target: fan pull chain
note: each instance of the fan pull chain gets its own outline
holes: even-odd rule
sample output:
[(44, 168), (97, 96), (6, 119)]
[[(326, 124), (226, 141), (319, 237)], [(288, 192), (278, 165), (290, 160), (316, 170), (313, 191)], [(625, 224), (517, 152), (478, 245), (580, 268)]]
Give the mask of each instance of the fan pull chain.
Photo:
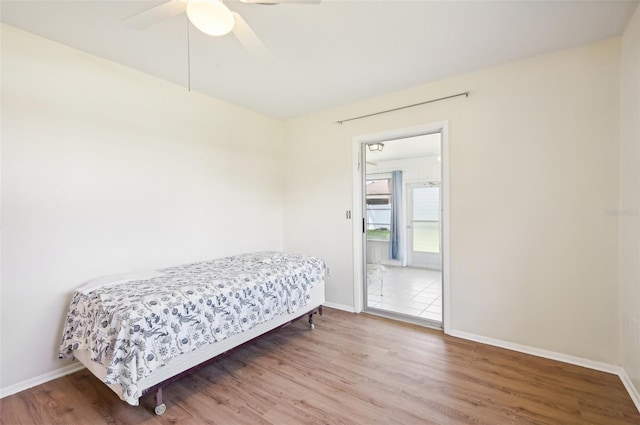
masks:
[(188, 90), (190, 93), (191, 89), (191, 70), (190, 49), (190, 23), (188, 18), (188, 16), (186, 20), (187, 26), (187, 58), (188, 80)]

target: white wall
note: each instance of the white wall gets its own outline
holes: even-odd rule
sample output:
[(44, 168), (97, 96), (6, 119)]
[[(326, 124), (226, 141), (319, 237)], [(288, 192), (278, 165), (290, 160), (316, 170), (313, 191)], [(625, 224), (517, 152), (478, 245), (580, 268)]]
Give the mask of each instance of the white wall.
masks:
[[(361, 219), (354, 210), (353, 220), (347, 220), (344, 212), (352, 206), (352, 137), (448, 120), (450, 153), (451, 297), (451, 329), (613, 364), (620, 363), (617, 276), (617, 222), (603, 212), (618, 205), (618, 159), (620, 39), (611, 40), (499, 66), (340, 107), (284, 122), (285, 172), (284, 247), (288, 250), (309, 252), (325, 258), (333, 273), (327, 280), (327, 300), (338, 305), (353, 306), (352, 221)], [(338, 125), (339, 120), (458, 93), (471, 90), (469, 99), (462, 97)]]
[(621, 341), (622, 345), (622, 365), (635, 388), (636, 404), (640, 407), (640, 197), (640, 8), (637, 9), (622, 38), (621, 105), (620, 189), (619, 215), (613, 218), (619, 221), (620, 246), (619, 251), (620, 293), (620, 307), (622, 319)]
[(2, 32), (2, 315), (1, 388), (6, 388), (69, 364), (56, 358), (63, 318), (73, 289), (88, 280), (104, 274), (162, 267), (252, 250), (282, 249), (282, 123), (155, 78), (3, 25)]

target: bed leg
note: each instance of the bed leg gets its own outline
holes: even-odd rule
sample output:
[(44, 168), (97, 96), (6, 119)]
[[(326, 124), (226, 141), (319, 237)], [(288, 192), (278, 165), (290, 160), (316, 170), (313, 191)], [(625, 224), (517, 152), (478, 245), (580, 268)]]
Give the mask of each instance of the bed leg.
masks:
[(308, 314), (308, 322), (309, 328), (313, 330), (315, 327), (313, 320), (313, 315), (316, 314), (322, 315), (323, 313), (322, 306), (318, 306), (318, 308), (316, 311), (312, 311), (312, 312)]
[(154, 410), (155, 414), (159, 416), (163, 414), (166, 410), (166, 406), (163, 402), (162, 387), (161, 387), (157, 389), (156, 398), (156, 406)]

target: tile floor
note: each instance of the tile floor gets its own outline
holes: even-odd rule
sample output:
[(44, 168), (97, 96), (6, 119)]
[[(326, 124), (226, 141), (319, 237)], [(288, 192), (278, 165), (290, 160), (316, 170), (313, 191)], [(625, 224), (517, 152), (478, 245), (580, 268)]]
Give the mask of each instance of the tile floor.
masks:
[(367, 302), (369, 307), (405, 314), (441, 322), (442, 318), (442, 295), (441, 272), (419, 268), (384, 266), (386, 270), (383, 274), (382, 294), (379, 283), (375, 283), (368, 286)]

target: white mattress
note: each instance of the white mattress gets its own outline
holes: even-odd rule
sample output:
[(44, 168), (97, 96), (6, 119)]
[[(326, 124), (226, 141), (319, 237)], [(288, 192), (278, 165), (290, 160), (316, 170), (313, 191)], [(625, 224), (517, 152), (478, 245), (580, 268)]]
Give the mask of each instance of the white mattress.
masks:
[[(139, 388), (149, 388), (169, 378), (187, 370), (250, 340), (282, 325), (323, 304), (325, 300), (324, 281), (311, 288), (310, 298), (306, 306), (293, 313), (285, 314), (258, 325), (246, 331), (215, 343), (203, 346), (199, 349), (174, 358), (166, 365), (154, 371), (146, 377), (140, 380)], [(85, 350), (74, 350), (73, 355), (98, 378), (104, 382), (106, 375), (106, 370), (104, 366), (90, 359), (90, 353)], [(107, 384), (122, 400), (126, 399), (122, 394), (122, 387), (118, 384)]]

